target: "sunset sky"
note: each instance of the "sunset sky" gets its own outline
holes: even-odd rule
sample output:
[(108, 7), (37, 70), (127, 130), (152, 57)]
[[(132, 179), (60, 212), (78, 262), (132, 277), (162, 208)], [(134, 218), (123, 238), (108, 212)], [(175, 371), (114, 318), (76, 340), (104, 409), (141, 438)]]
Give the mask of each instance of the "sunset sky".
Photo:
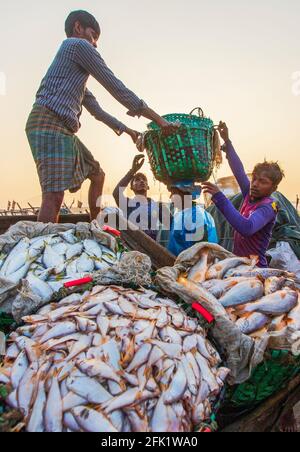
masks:
[[(299, 181), (300, 125), (300, 97), (292, 93), (292, 77), (300, 68), (300, 26), (300, 0), (216, 0), (212, 2), (197, 0), (147, 0), (78, 1), (72, 0), (16, 0), (12, 2), (1, 2), (1, 38), (0, 81), (6, 79), (5, 94), (0, 85), (0, 132), (1, 154), (0, 207), (5, 208), (8, 200), (16, 200), (25, 205), (28, 201), (39, 206), (40, 200), (40, 189), (34, 163), (24, 132), (25, 124), (41, 80), (64, 39), (64, 22), (69, 12), (76, 9), (86, 9), (96, 16), (102, 28), (99, 50), (105, 61), (122, 81), (161, 114), (176, 112), (189, 112), (194, 107), (201, 106), (214, 121), (224, 120), (229, 124), (231, 138), (245, 164), (247, 170), (251, 171), (255, 163), (265, 158), (280, 161), (287, 175), (280, 190), (293, 201), (300, 192)], [(106, 173), (106, 192), (111, 192), (115, 184), (130, 167), (136, 151), (128, 136), (117, 137), (113, 132), (84, 112), (79, 136), (100, 162)], [(96, 96), (103, 108), (130, 126), (142, 132), (146, 129), (147, 120), (127, 117), (125, 109), (91, 77), (87, 85)], [(159, 193), (159, 184), (155, 182), (147, 165), (153, 195)], [(231, 174), (228, 166), (224, 165), (218, 173), (219, 177)], [(79, 196), (86, 202), (86, 184)], [(67, 202), (74, 197), (67, 195)]]

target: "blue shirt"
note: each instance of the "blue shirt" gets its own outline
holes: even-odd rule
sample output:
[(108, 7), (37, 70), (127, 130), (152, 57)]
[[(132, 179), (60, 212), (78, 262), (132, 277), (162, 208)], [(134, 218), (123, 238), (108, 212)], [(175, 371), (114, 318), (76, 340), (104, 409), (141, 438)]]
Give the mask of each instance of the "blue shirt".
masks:
[(171, 228), (168, 249), (173, 255), (178, 256), (183, 251), (202, 241), (213, 243), (218, 243), (218, 237), (213, 217), (200, 206), (194, 203), (193, 207), (179, 212), (175, 213)]
[(114, 98), (128, 109), (128, 114), (132, 116), (141, 115), (142, 111), (146, 104), (123, 84), (113, 73), (107, 66), (97, 50), (86, 39), (72, 38), (68, 38), (62, 44), (50, 67), (42, 81), (36, 96), (36, 104), (41, 105), (49, 109), (62, 119), (63, 123), (75, 134), (80, 128), (80, 117), (84, 106), (97, 120), (101, 121), (114, 130), (119, 136), (125, 129), (124, 124), (103, 110), (92, 93), (88, 90), (86, 86), (89, 76), (93, 76)]

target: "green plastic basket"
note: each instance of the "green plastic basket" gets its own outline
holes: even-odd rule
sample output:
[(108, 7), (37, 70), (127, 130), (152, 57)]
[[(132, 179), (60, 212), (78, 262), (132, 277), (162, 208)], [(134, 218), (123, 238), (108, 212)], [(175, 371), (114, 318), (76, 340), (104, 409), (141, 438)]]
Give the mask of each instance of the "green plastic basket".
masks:
[[(149, 131), (145, 136), (145, 144), (152, 171), (156, 179), (166, 184), (183, 180), (192, 180), (196, 182), (203, 182), (208, 180), (213, 172), (215, 157), (213, 142), (214, 136), (214, 124), (212, 120), (205, 117), (201, 107), (193, 110), (190, 114), (170, 114), (163, 116), (167, 121), (172, 122), (178, 121), (182, 124), (177, 133), (168, 136), (164, 136), (162, 130), (154, 123), (148, 124)], [(198, 112), (198, 116), (193, 114), (196, 109)]]

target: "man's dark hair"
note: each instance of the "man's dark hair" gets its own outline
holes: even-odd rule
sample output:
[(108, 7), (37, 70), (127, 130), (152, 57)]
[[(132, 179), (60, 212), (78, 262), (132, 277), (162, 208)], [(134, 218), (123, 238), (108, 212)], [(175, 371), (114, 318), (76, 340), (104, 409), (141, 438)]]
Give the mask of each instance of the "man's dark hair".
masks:
[(65, 25), (65, 31), (68, 38), (73, 36), (74, 27), (76, 22), (79, 21), (82, 26), (84, 29), (91, 28), (98, 34), (100, 35), (100, 26), (94, 16), (87, 12), (82, 10), (77, 10), (79, 11), (75, 11), (71, 12), (66, 20)]
[(256, 165), (254, 169), (253, 174), (261, 174), (262, 172), (266, 173), (267, 177), (273, 182), (274, 186), (278, 186), (281, 182), (285, 176), (285, 174), (283, 170), (278, 163), (279, 162), (270, 162), (266, 161), (264, 162)]
[(131, 190), (133, 188), (133, 184), (136, 179), (140, 177), (144, 178), (147, 182), (148, 181), (147, 177), (144, 173), (138, 172), (140, 173), (136, 173), (132, 179), (130, 185)]

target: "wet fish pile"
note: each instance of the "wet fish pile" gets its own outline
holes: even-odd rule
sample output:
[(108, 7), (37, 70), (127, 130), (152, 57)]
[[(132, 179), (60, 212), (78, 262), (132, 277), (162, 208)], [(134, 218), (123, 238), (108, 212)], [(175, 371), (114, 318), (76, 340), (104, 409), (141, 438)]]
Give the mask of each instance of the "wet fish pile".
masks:
[(209, 249), (204, 249), (198, 263), (185, 275), (181, 276), (179, 282), (187, 286), (189, 282), (196, 283), (203, 291), (203, 295), (210, 294), (222, 304), (231, 320), (236, 324), (243, 333), (256, 337), (268, 332), (281, 331), (289, 325), (300, 330), (300, 295), (294, 283), (294, 275), (281, 270), (268, 268), (264, 269), (257, 268), (255, 260), (235, 257), (209, 263)]
[(11, 335), (3, 366), (0, 370), (0, 383), (8, 385), (13, 389), (6, 401), (11, 408), (18, 409), (24, 414), (24, 424), (28, 432), (50, 431), (87, 432), (189, 432), (210, 416), (212, 403), (219, 394), (229, 373), (228, 369), (220, 367), (221, 360), (217, 352), (205, 338), (203, 331), (196, 320), (190, 318), (171, 300), (159, 297), (156, 293), (149, 290), (136, 291), (119, 287), (96, 286), (90, 293), (71, 295), (58, 303), (45, 306), (35, 315), (24, 318), (25, 325)]
[(113, 251), (91, 239), (81, 241), (75, 236), (73, 231), (70, 230), (63, 233), (39, 237), (32, 239), (24, 238), (16, 245), (8, 255), (2, 254), (0, 258), (0, 277), (4, 278), (16, 284), (20, 283), (21, 279), (26, 279), (32, 292), (39, 296), (47, 303), (51, 300), (53, 293), (58, 292), (63, 286), (65, 282), (72, 280), (79, 279), (94, 271), (101, 270), (105, 270), (121, 259), (120, 253), (114, 253)]

